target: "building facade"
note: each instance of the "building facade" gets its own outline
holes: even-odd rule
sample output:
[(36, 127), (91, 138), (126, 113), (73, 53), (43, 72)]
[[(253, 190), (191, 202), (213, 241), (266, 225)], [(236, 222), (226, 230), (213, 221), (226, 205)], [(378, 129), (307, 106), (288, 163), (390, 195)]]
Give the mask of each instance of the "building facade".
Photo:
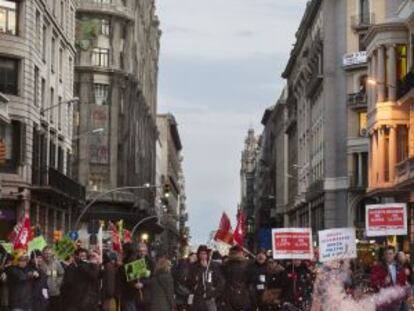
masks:
[(169, 113), (167, 114), (161, 114), (157, 116), (157, 124), (159, 132), (159, 137), (161, 146), (160, 151), (160, 177), (159, 184), (163, 187), (168, 184), (169, 192), (167, 197), (163, 192), (164, 199), (161, 217), (161, 223), (164, 228), (164, 232), (161, 238), (161, 253), (173, 256), (182, 256), (185, 252), (188, 245), (189, 231), (186, 225), (188, 218), (186, 206), (185, 181), (183, 167), (182, 145), (175, 116)]
[(2, 118), (0, 126), (0, 139), (6, 150), (6, 158), (4, 163), (0, 164), (1, 196), (1, 226), (0, 239), (4, 239), (7, 233), (23, 213), (30, 213), (32, 225), (39, 226), (44, 236), (51, 240), (54, 230), (68, 231), (72, 226), (73, 214), (84, 200), (84, 188), (70, 178), (70, 165), (72, 157), (72, 113), (77, 101), (73, 95), (74, 66), (75, 56), (75, 2), (71, 0), (40, 0), (14, 1), (0, 0), (0, 92), (4, 100)]
[(414, 30), (413, 23), (414, 7), (412, 1), (404, 1), (383, 2), (383, 19), (370, 28), (364, 41), (367, 47), (369, 84), (368, 99), (369, 168), (368, 195), (374, 202), (381, 203), (400, 202), (408, 204), (409, 237), (399, 237), (396, 242), (405, 251), (413, 253), (414, 230), (412, 221), (414, 213), (413, 207), (414, 197), (412, 189), (413, 181), (413, 162), (414, 150), (413, 99), (414, 75), (412, 70), (414, 50), (412, 36)]
[[(156, 170), (156, 145), (158, 133), (156, 123), (159, 45), (160, 35), (159, 22), (155, 12), (154, 1), (111, 0), (113, 1), (77, 1), (76, 26), (76, 42), (77, 56), (76, 60), (75, 91), (80, 100), (80, 104), (75, 116), (74, 131), (79, 138), (74, 146), (76, 157), (74, 161), (74, 173), (77, 179), (87, 187), (87, 200), (117, 187), (137, 187), (147, 184), (155, 186)], [(105, 196), (91, 207), (85, 219), (89, 218), (114, 220), (125, 219), (126, 225), (130, 227), (145, 217), (155, 215), (154, 202), (156, 191), (151, 187), (142, 189), (113, 192), (110, 196)]]

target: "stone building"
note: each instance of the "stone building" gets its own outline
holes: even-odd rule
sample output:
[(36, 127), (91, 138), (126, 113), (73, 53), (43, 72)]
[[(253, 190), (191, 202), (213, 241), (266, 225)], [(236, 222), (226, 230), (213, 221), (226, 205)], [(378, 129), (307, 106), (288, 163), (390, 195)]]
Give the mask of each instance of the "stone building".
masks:
[(381, 4), (383, 9), (382, 19), (370, 28), (365, 38), (364, 43), (367, 47), (369, 86), (368, 93), (368, 120), (369, 150), (369, 169), (368, 196), (376, 202), (381, 203), (398, 202), (407, 203), (408, 207), (409, 237), (399, 237), (397, 242), (404, 251), (410, 251), (413, 255), (414, 228), (412, 219), (414, 215), (413, 169), (414, 145), (414, 99), (413, 95), (414, 79), (413, 67), (414, 55), (413, 39), (414, 28), (413, 24), (414, 8), (412, 1), (395, 0), (397, 1), (385, 1)]
[(239, 209), (242, 210), (246, 218), (247, 230), (247, 234), (245, 239), (247, 248), (253, 249), (256, 239), (255, 216), (256, 177), (256, 167), (258, 159), (258, 149), (259, 139), (255, 134), (254, 129), (249, 129), (245, 142), (245, 146), (241, 156), (241, 168), (240, 172), (241, 184), (241, 196)]
[(159, 184), (163, 187), (168, 184), (170, 189), (170, 193), (164, 203), (161, 219), (161, 223), (164, 228), (164, 232), (161, 238), (161, 253), (167, 254), (171, 256), (183, 254), (188, 244), (189, 231), (186, 225), (188, 218), (186, 207), (185, 180), (182, 163), (183, 159), (181, 152), (182, 150), (182, 145), (175, 116), (169, 113), (167, 114), (159, 114), (157, 117), (157, 124), (159, 132), (159, 137), (161, 146), (160, 151), (160, 177)]
[(341, 227), (347, 225), (347, 190), (348, 186), (346, 157), (347, 153), (346, 147), (347, 129), (346, 82), (345, 73), (340, 65), (346, 50), (345, 36), (346, 32), (346, 2), (334, 0), (314, 0), (309, 2), (299, 28), (296, 34), (296, 41), (285, 70), (282, 76), (287, 79), (288, 95), (286, 100), (287, 118), (286, 126), (288, 158), (286, 162), (288, 177), (288, 204), (287, 211), (290, 225), (304, 227), (312, 227), (314, 233), (323, 228)]
[[(74, 164), (74, 173), (78, 180), (87, 187), (87, 200), (113, 188), (129, 186), (140, 186), (146, 184), (155, 185), (157, 128), (156, 123), (159, 45), (160, 35), (159, 22), (155, 12), (155, 1), (141, 0), (85, 1), (78, 0), (76, 16), (76, 42), (77, 56), (76, 60), (75, 91), (80, 100), (80, 104), (75, 116), (74, 132), (80, 137), (74, 146), (76, 157)], [(156, 193), (153, 187), (114, 193), (101, 199), (92, 206), (85, 219), (92, 218), (118, 220), (124, 217), (128, 227), (132, 226), (144, 217), (154, 215), (154, 200)]]
[(84, 200), (84, 188), (70, 178), (70, 166), (72, 155), (72, 112), (77, 100), (73, 98), (74, 63), (75, 57), (75, 4), (73, 0), (36, 0), (16, 1), (0, 0), (0, 96), (3, 100), (2, 109), (2, 121), (0, 125), (0, 139), (6, 150), (6, 161), (0, 165), (1, 192), (0, 207), (0, 239), (5, 239), (7, 233), (23, 213), (30, 213), (32, 224), (39, 226), (45, 236), (51, 240), (54, 230), (66, 231), (71, 228), (73, 211)]

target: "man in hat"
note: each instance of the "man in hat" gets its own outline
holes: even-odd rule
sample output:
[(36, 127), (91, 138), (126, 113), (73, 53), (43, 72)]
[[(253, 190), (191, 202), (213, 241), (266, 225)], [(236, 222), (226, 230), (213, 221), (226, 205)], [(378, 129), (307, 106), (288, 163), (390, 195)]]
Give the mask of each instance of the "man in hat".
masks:
[(250, 284), (248, 270), (249, 272), (249, 263), (245, 255), (242, 247), (235, 245), (230, 250), (228, 259), (223, 266), (223, 273), (225, 280), (225, 289), (223, 295), (224, 306), (223, 306), (222, 310), (229, 311), (249, 311), (253, 310), (252, 303), (251, 294), (249, 290)]
[(259, 249), (254, 262), (249, 266), (249, 281), (250, 287), (252, 294), (254, 309), (262, 310), (262, 296), (266, 288), (266, 285), (269, 279), (268, 274), (267, 258), (266, 254), (266, 250), (262, 248), (263, 249)]
[(192, 265), (190, 269), (187, 281), (188, 287), (191, 293), (188, 300), (190, 311), (217, 311), (216, 299), (219, 294), (221, 294), (224, 287), (224, 280), (217, 265), (211, 264), (210, 251), (206, 245), (200, 245), (197, 251), (197, 262)]

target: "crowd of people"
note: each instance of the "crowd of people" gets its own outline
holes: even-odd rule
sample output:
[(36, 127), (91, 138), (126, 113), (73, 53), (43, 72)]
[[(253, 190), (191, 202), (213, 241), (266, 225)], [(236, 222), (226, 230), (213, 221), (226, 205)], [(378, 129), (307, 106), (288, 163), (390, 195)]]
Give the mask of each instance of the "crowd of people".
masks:
[[(124, 245), (122, 255), (114, 252), (106, 252), (102, 255), (97, 252), (79, 248), (64, 261), (58, 260), (54, 255), (53, 249), (47, 246), (41, 251), (35, 251), (30, 254), (20, 253), (9, 258), (0, 273), (0, 306), (2, 311), (182, 311), (221, 311), (324, 310), (312, 303), (318, 288), (317, 282), (318, 268), (314, 262), (297, 260), (283, 261), (274, 260), (265, 250), (260, 250), (253, 258), (249, 257), (241, 247), (235, 246), (230, 249), (229, 255), (223, 257), (216, 251), (212, 251), (206, 246), (200, 246), (196, 252), (172, 264), (168, 257), (161, 257), (155, 262), (150, 258), (146, 244), (142, 243), (136, 245), (129, 243)], [(383, 261), (374, 265), (367, 270), (370, 288), (375, 293), (386, 287), (397, 286), (409, 289), (412, 281), (413, 271), (404, 253), (396, 253), (392, 247), (387, 247), (384, 252)], [(150, 273), (146, 276), (135, 280), (128, 280), (124, 265), (143, 258)], [(407, 300), (410, 293), (407, 289), (407, 295), (391, 302), (377, 307), (378, 311), (409, 311), (410, 307)], [(344, 292), (357, 298), (357, 288), (361, 286), (361, 281), (356, 279), (356, 267), (350, 266), (349, 277), (344, 282)]]

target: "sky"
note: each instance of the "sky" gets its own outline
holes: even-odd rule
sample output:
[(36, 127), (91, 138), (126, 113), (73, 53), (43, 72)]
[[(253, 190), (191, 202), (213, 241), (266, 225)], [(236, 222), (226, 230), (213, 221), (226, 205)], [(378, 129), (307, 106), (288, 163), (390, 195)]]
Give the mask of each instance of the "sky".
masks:
[(260, 122), (265, 109), (275, 104), (284, 86), (281, 74), (287, 62), (298, 27), (306, 5), (306, 0), (157, 0), (157, 13), (160, 19), (162, 31), (158, 99), (159, 113), (172, 112), (176, 117), (183, 146), (184, 166), (189, 223), (193, 245), (206, 243), (211, 231), (217, 229), (222, 212), (227, 212), (231, 219), (234, 228), (236, 224), (235, 216), (240, 198), (240, 165), (241, 155), (247, 130), (252, 127), (259, 133), (262, 129)]

